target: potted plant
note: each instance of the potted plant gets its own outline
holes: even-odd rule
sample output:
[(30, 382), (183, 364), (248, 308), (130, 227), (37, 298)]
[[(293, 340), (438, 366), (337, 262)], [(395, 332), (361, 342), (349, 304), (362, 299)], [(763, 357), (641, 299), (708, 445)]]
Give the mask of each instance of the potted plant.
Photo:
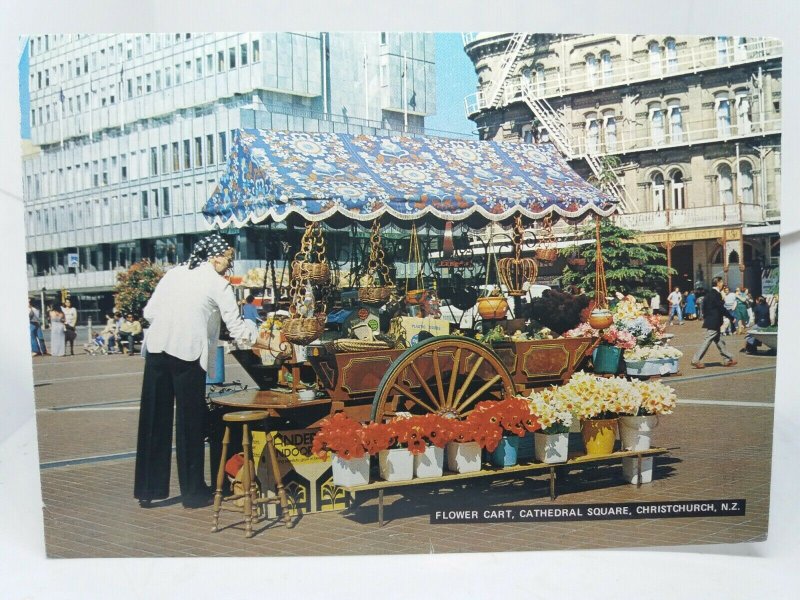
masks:
[(343, 413), (337, 413), (331, 417), (323, 420), (320, 429), (315, 436), (312, 445), (312, 452), (321, 458), (326, 459), (328, 453), (332, 453), (332, 469), (334, 485), (347, 487), (369, 483), (370, 457), (367, 453), (364, 441), (364, 428), (360, 423), (350, 418)]
[(452, 420), (449, 429), (450, 440), (446, 446), (446, 457), (448, 470), (458, 473), (476, 472), (481, 470), (481, 446), (475, 441), (476, 431), (472, 426), (465, 421)]
[(631, 333), (614, 325), (604, 330), (601, 337), (601, 342), (593, 352), (594, 373), (615, 374), (619, 372), (621, 359), (623, 350), (632, 348), (636, 346), (636, 340)]
[(477, 429), (476, 441), (490, 453), (492, 462), (495, 466), (508, 467), (517, 464), (519, 443), (528, 431), (532, 432), (539, 429), (539, 423), (531, 412), (530, 407), (526, 400), (518, 397), (497, 401), (486, 401), (477, 404), (475, 409), (467, 419), (467, 423), (474, 423)]
[(637, 346), (631, 349), (625, 350), (624, 355), (627, 374), (631, 376), (644, 376), (665, 375), (677, 373), (679, 358), (684, 354), (679, 350), (671, 346), (653, 345), (655, 346)]
[(568, 451), (569, 433), (574, 417), (572, 412), (575, 408), (567, 395), (558, 394), (558, 388), (552, 387), (531, 394), (529, 401), (532, 411), (541, 426), (539, 431), (534, 432), (534, 456), (537, 461), (550, 464), (566, 462), (568, 458)]
[(509, 306), (507, 300), (502, 294), (500, 289), (495, 287), (489, 294), (478, 298), (477, 305), (478, 311), (482, 319), (487, 320), (494, 320), (505, 319)]
[(423, 437), (427, 443), (423, 452), (414, 454), (414, 477), (423, 478), (439, 477), (443, 474), (444, 460), (444, 449), (450, 440), (451, 430), (449, 426), (450, 420), (436, 414), (430, 413), (420, 417), (411, 417), (418, 421), (423, 432)]
[(615, 392), (608, 383), (611, 379), (598, 378), (591, 374), (579, 372), (574, 375), (569, 382), (559, 389), (559, 393), (564, 395), (565, 402), (574, 404), (577, 416), (581, 418), (582, 424), (582, 435), (587, 455), (603, 455), (612, 453), (617, 435), (616, 400)]

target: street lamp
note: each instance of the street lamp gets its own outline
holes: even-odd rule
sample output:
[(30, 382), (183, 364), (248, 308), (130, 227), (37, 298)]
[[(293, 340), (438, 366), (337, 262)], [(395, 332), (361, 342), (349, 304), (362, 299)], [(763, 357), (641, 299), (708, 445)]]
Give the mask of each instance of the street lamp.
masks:
[(41, 321), (43, 329), (47, 329), (47, 321), (45, 317), (45, 299), (46, 287), (43, 286), (41, 290), (41, 302), (40, 306), (41, 310)]

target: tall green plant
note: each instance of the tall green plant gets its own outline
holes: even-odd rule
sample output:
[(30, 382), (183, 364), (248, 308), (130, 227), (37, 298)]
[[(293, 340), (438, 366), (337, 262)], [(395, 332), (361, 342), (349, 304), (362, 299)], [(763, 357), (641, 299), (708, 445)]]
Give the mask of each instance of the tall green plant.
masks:
[[(624, 294), (631, 294), (640, 299), (649, 298), (666, 284), (668, 276), (677, 272), (666, 266), (666, 257), (656, 246), (649, 244), (639, 244), (634, 242), (637, 232), (620, 227), (605, 218), (601, 223), (601, 245), (608, 291), (611, 295), (618, 291)], [(581, 239), (592, 240), (592, 243), (560, 250), (563, 256), (585, 259), (585, 266), (578, 267), (568, 263), (560, 278), (562, 287), (573, 285), (584, 288), (589, 295), (593, 294), (595, 287), (595, 268), (596, 260), (595, 227), (593, 223), (583, 228), (580, 233)]]
[(145, 259), (131, 265), (128, 270), (117, 274), (117, 283), (114, 290), (116, 301), (116, 306), (125, 314), (131, 313), (141, 318), (144, 308), (164, 273), (163, 269), (157, 265), (152, 264), (149, 260)]

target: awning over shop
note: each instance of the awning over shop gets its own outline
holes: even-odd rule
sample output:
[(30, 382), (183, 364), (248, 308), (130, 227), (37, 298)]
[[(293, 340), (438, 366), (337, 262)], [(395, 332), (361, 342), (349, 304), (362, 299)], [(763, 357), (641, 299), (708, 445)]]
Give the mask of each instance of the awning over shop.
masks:
[(386, 214), (401, 220), (411, 220), (430, 215), (442, 220), (462, 221), (474, 215), (493, 221), (502, 221), (518, 213), (534, 220), (549, 215), (578, 219), (590, 213), (607, 216), (615, 211), (614, 199), (588, 183), (572, 170), (552, 144), (532, 144), (410, 137), (398, 138), (258, 130), (237, 130), (229, 155), (227, 170), (202, 211), (211, 225), (236, 227), (269, 219), (281, 222), (294, 212), (310, 221), (320, 221), (336, 215), (359, 221), (369, 221)]

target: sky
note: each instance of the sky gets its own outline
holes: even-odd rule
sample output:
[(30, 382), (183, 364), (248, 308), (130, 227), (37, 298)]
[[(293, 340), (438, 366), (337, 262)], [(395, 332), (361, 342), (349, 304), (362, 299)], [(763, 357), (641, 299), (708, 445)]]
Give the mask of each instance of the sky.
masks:
[[(460, 33), (435, 33), (436, 58), (437, 114), (427, 118), (426, 123), (429, 129), (468, 134), (476, 132), (474, 123), (466, 118), (464, 110), (464, 98), (475, 91), (477, 79), (471, 62), (464, 51)], [(28, 54), (26, 45), (19, 63), (19, 82), (21, 122), (20, 133), (22, 139), (30, 139), (28, 81)]]

